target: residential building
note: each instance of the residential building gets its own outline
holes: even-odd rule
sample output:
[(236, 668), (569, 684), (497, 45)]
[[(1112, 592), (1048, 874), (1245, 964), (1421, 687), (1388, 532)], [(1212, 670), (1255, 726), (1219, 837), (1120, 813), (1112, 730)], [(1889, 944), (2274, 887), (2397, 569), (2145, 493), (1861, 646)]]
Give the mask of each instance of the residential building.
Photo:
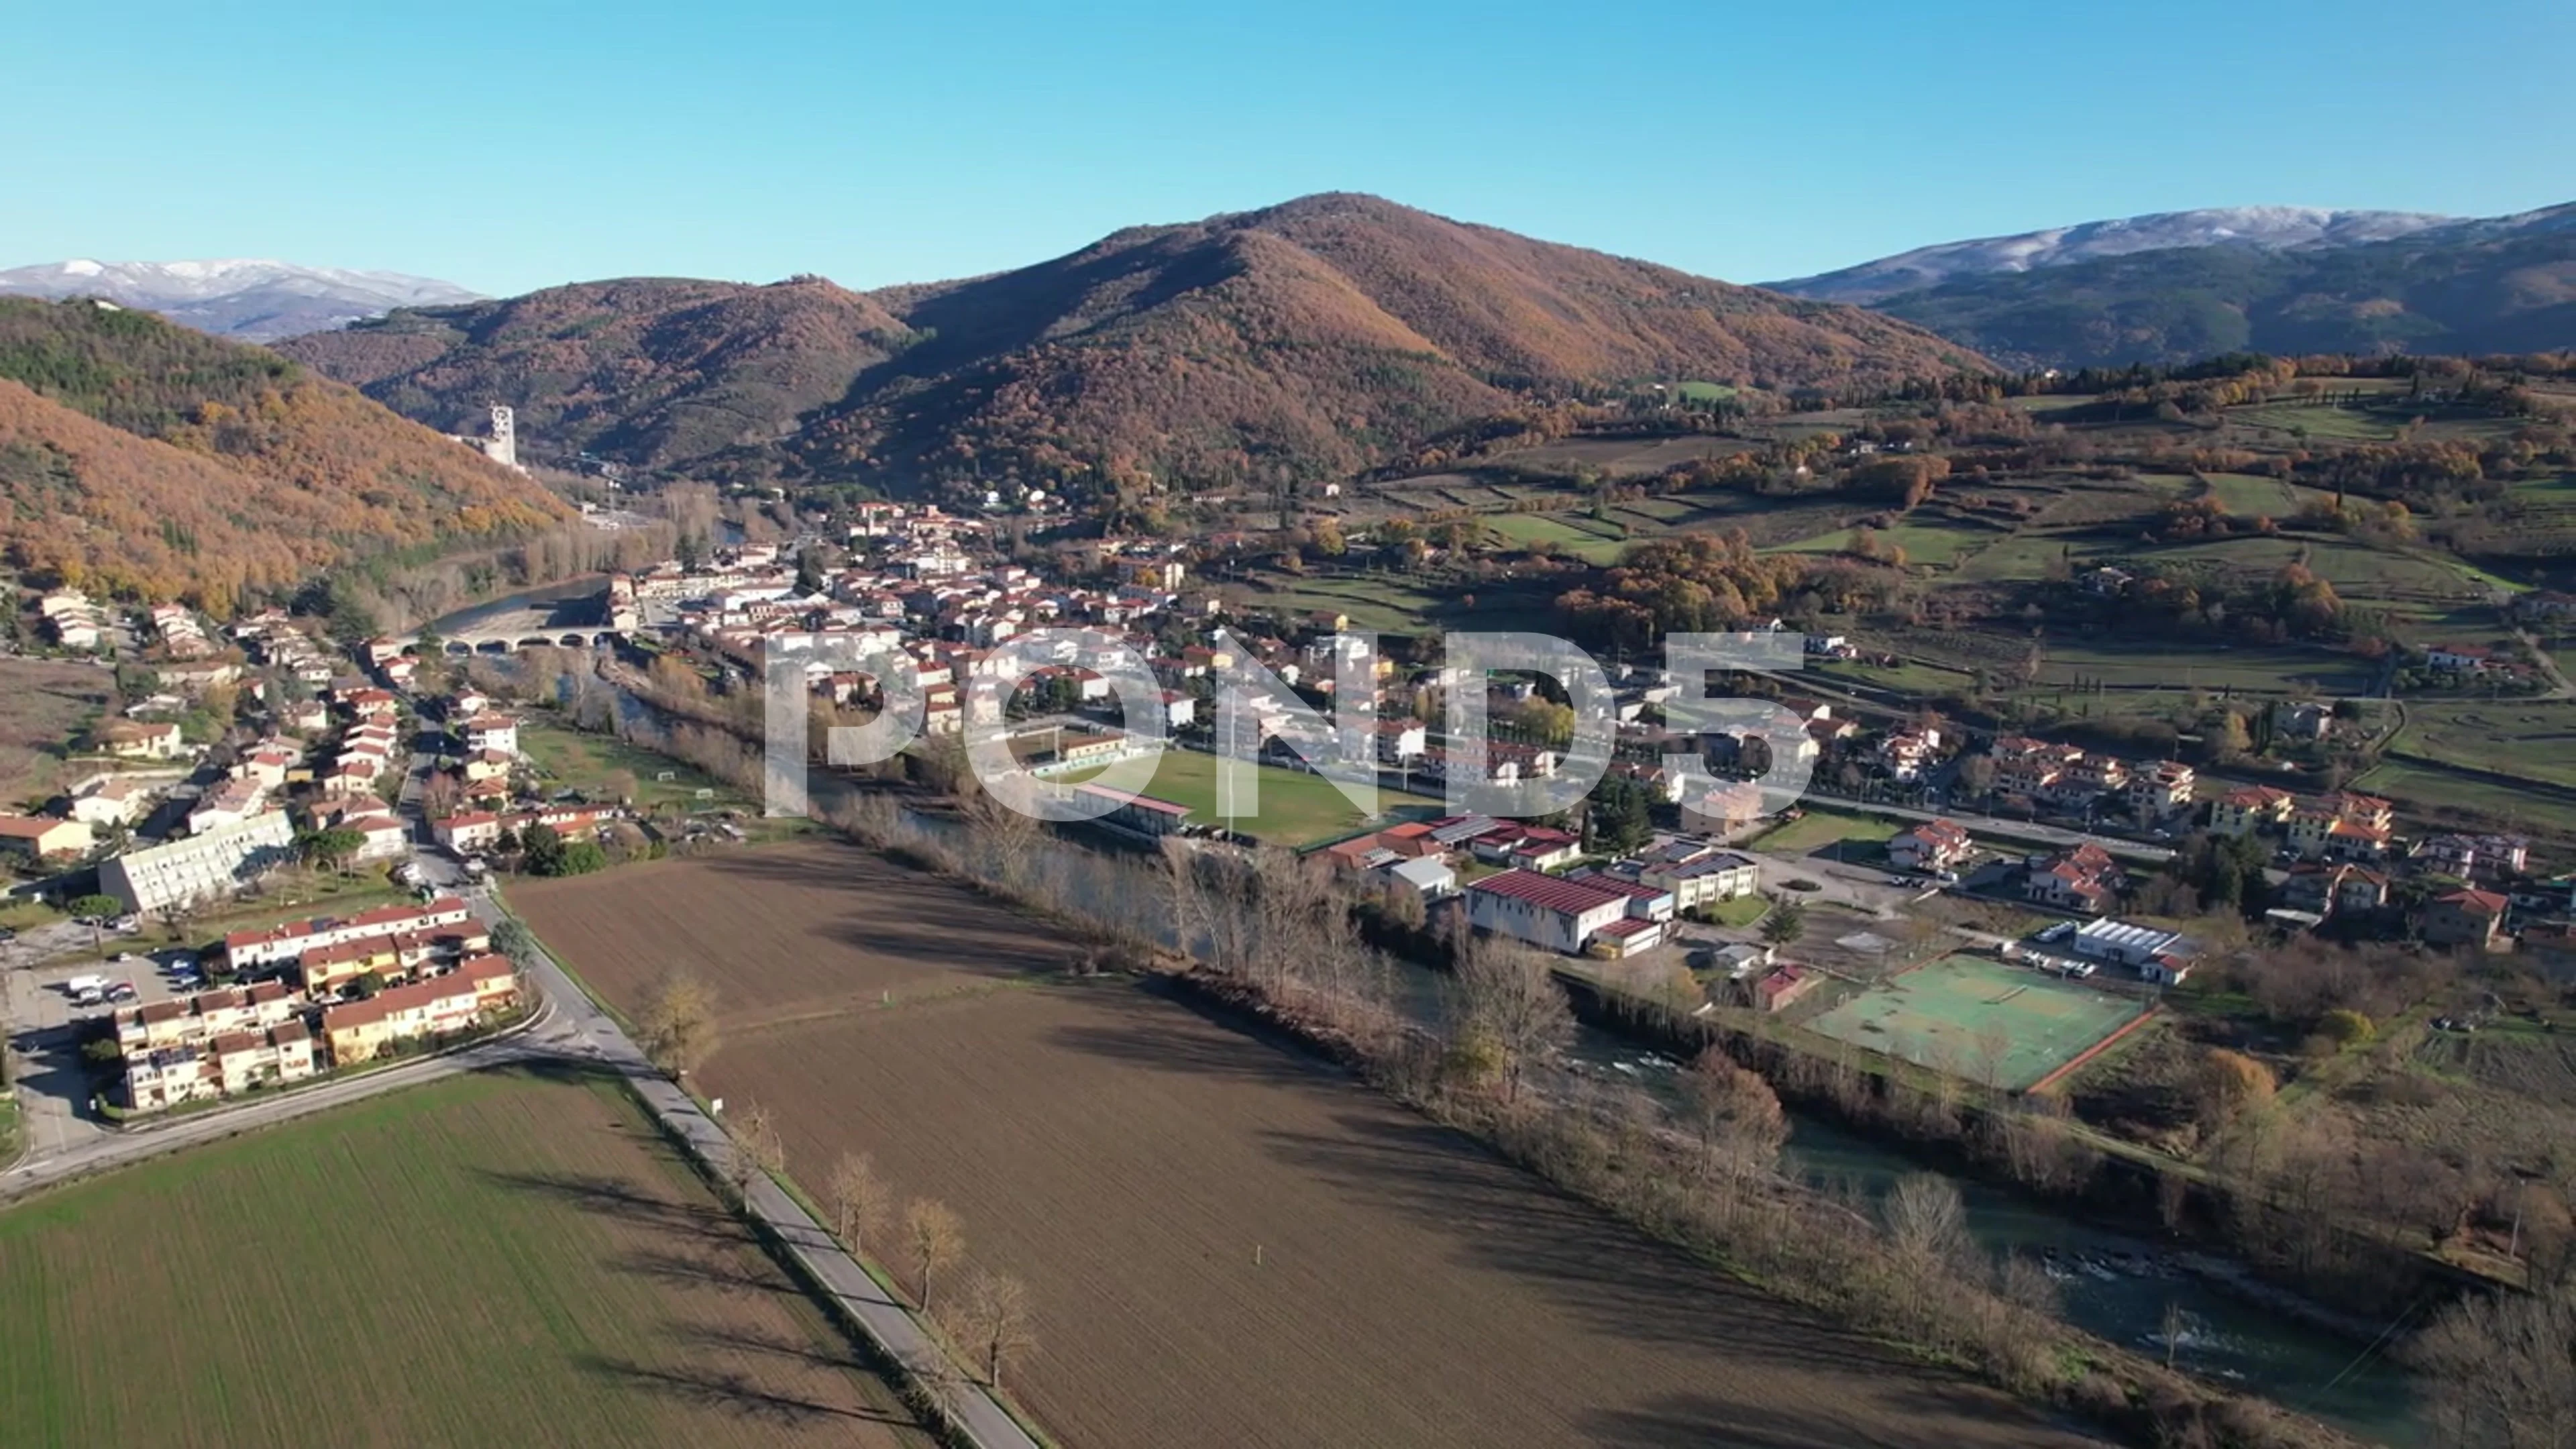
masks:
[(222, 782), (202, 794), (187, 815), (188, 834), (197, 835), (239, 824), (266, 808), (267, 789), (252, 779), (230, 779)]
[(454, 1035), (514, 1004), (518, 989), (516, 970), (504, 956), (486, 955), (464, 962), (454, 971), (381, 991), (364, 1000), (326, 1008), (321, 1029), (335, 1068), (368, 1061), (403, 1042)]
[(486, 712), (466, 720), (459, 731), (465, 749), (472, 754), (496, 753), (506, 756), (515, 756), (519, 751), (517, 719), (505, 714)]
[(1920, 779), (1925, 769), (1936, 761), (1942, 741), (1941, 731), (1932, 727), (1909, 728), (1894, 731), (1882, 741), (1878, 750), (1879, 761), (1890, 777), (1900, 782), (1912, 782)]
[(1995, 788), (2002, 793), (2052, 799), (2061, 792), (2069, 768), (2084, 757), (2084, 752), (2073, 746), (2042, 741), (2027, 737), (2007, 737), (1996, 740), (1991, 752), (1995, 765)]
[(148, 815), (154, 795), (154, 789), (145, 782), (128, 777), (108, 776), (90, 782), (74, 795), (70, 808), (71, 818), (92, 826), (132, 825)]
[(2371, 797), (2338, 792), (2292, 811), (2288, 823), (2287, 844), (2303, 858), (2351, 861), (2376, 860), (2386, 857), (2391, 844), (2391, 818), (2388, 802)]
[(458, 854), (488, 849), (497, 842), (502, 829), (501, 815), (488, 811), (477, 811), (457, 814), (431, 823), (433, 837), (444, 847)]
[(332, 1000), (346, 993), (347, 989), (369, 975), (386, 982), (405, 973), (400, 953), (394, 937), (386, 936), (320, 945), (301, 953), (294, 972), (301, 991), (316, 1001)]
[(2426, 647), (2425, 655), (2427, 666), (2437, 671), (2471, 673), (2487, 670), (2496, 663), (2496, 651), (2484, 645), (2434, 644)]
[(93, 743), (101, 752), (115, 757), (154, 760), (175, 760), (186, 752), (181, 726), (174, 722), (150, 722), (118, 718), (101, 724), (93, 733)]
[(2295, 803), (2293, 793), (2275, 787), (2258, 785), (2232, 788), (2212, 801), (2210, 829), (2213, 834), (2234, 837), (2281, 826), (2287, 822)]
[(2108, 911), (2116, 902), (2121, 876), (2116, 864), (2099, 845), (2090, 842), (2046, 857), (2035, 857), (2028, 863), (2024, 888), (2025, 898), (2059, 909), (2099, 914)]
[(176, 1047), (202, 1045), (226, 1034), (267, 1029), (293, 1019), (296, 1008), (289, 991), (279, 983), (265, 982), (246, 987), (206, 991), (186, 1000), (164, 1000), (121, 1009), (114, 1014), (113, 1024), (120, 1055), (131, 1058)]
[(284, 811), (269, 811), (215, 830), (113, 857), (100, 867), (101, 890), (120, 899), (129, 911), (146, 912), (225, 896), (293, 857), (293, 829)]
[(2466, 946), (2487, 951), (2503, 945), (2502, 924), (2510, 903), (2504, 895), (2476, 889), (2459, 889), (2438, 897), (2427, 906), (2420, 931), (2426, 944), (2441, 946)]
[(466, 902), (458, 897), (444, 897), (416, 906), (398, 904), (374, 908), (343, 919), (318, 917), (267, 928), (233, 932), (225, 938), (223, 949), (228, 963), (236, 972), (253, 973), (269, 967), (299, 962), (307, 950), (344, 943), (414, 936), (434, 938), (463, 931), (479, 933)]
[(1718, 783), (1695, 795), (1686, 795), (1682, 803), (1682, 827), (1687, 830), (1725, 836), (1742, 831), (1768, 815), (1762, 789), (1751, 781), (1727, 781)]
[(49, 816), (26, 816), (0, 813), (0, 850), (37, 860), (82, 854), (93, 846), (93, 830), (86, 821)]
[(2311, 913), (2319, 917), (2373, 911), (2386, 903), (2388, 878), (2382, 873), (2349, 863), (2303, 862), (2291, 868), (2280, 890), (2281, 904), (2289, 909)]
[(1969, 833), (1954, 822), (1944, 818), (1919, 824), (1893, 837), (1887, 846), (1890, 862), (1900, 869), (1929, 873), (1954, 870), (1969, 859), (1973, 848)]
[(2196, 772), (2192, 766), (2178, 761), (2164, 760), (2143, 765), (2130, 775), (2126, 789), (2126, 803), (2140, 819), (2152, 821), (2181, 811), (2193, 802), (2196, 789)]

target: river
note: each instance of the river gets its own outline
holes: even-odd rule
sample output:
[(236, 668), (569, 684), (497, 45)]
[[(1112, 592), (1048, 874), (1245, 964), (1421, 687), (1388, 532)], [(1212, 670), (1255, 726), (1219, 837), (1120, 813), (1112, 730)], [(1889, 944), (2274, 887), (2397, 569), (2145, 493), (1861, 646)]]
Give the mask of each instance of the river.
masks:
[[(2172, 1356), (2178, 1366), (2317, 1418), (2357, 1436), (2404, 1449), (2424, 1442), (2424, 1428), (2408, 1376), (2382, 1352), (2267, 1309), (2173, 1265), (2168, 1251), (2143, 1239), (2088, 1224), (2034, 1199), (1961, 1173), (1938, 1169), (1819, 1118), (1793, 1110), (1784, 1168), (1821, 1188), (1848, 1188), (1874, 1200), (1904, 1175), (1931, 1171), (1950, 1180), (1961, 1193), (1971, 1235), (1987, 1252), (2037, 1254), (2062, 1288), (2062, 1316), (2086, 1332), (2160, 1358), (2166, 1354), (2163, 1324), (2170, 1305), (2183, 1326)], [(1679, 1061), (1606, 1029), (1580, 1025), (1566, 1053), (1570, 1069), (1636, 1081), (1669, 1106), (1678, 1100)], [(1410, 1016), (1436, 1023), (1445, 1009), (1446, 976), (1430, 967), (1397, 958), (1398, 998)], [(1050, 864), (1071, 878), (1090, 878), (1102, 855), (1069, 840), (1058, 841)], [(952, 821), (907, 811), (905, 815), (937, 834), (957, 828)], [(851, 783), (819, 772), (812, 783), (818, 797)], [(660, 710), (620, 689), (625, 708), (658, 719)]]

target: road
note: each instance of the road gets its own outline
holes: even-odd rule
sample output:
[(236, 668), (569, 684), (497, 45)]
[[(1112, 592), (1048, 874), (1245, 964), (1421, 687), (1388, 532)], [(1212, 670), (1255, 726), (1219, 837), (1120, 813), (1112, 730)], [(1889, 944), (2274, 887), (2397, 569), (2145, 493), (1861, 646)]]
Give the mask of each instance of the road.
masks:
[(1819, 791), (1811, 797), (1817, 804), (1915, 821), (1948, 819), (1970, 831), (2040, 842), (2061, 849), (2092, 842), (2114, 856), (2159, 865), (2166, 863), (2174, 855), (2171, 849), (2116, 836), (2102, 835), (2034, 822), (1950, 811), (1935, 811), (1899, 805), (1853, 800)]
[[(622, 1026), (593, 1000), (549, 953), (532, 948), (518, 962), (548, 1002), (549, 1016), (526, 1050), (579, 1060), (622, 1075), (661, 1123), (720, 1178), (727, 1178), (736, 1152), (731, 1139), (686, 1092), (652, 1066)], [(906, 1367), (938, 1361), (943, 1353), (906, 1308), (895, 1302), (796, 1200), (765, 1174), (753, 1175), (748, 1205), (795, 1259), (810, 1281), (821, 1285), (887, 1358)], [(477, 918), (496, 933), (507, 914), (490, 890), (472, 885), (455, 859), (426, 842), (415, 779), (406, 781), (401, 798), (417, 832), (413, 862), (425, 887), (461, 892)], [(961, 1373), (949, 1413), (959, 1429), (980, 1449), (1037, 1449), (1036, 1441), (989, 1394)], [(414, 755), (414, 776), (428, 767), (428, 756)]]
[[(33, 1143), (25, 1159), (0, 1176), (0, 1202), (52, 1185), (439, 1079), (536, 1060), (575, 1061), (623, 1076), (660, 1122), (720, 1179), (735, 1160), (732, 1140), (683, 1090), (653, 1067), (618, 1022), (592, 1000), (549, 954), (532, 950), (518, 961), (541, 1005), (531, 1022), (507, 1036), (363, 1074), (124, 1131), (45, 1134)], [(906, 1309), (892, 1299), (796, 1200), (766, 1175), (754, 1176), (749, 1206), (815, 1284), (820, 1284), (887, 1358), (906, 1367), (940, 1362), (943, 1352)], [(459, 863), (429, 842), (419, 807), (421, 781), (433, 761), (417, 753), (399, 799), (415, 831), (413, 863), (424, 886), (463, 894), (475, 916), (496, 930), (508, 914), (488, 889), (470, 883)], [(956, 1426), (978, 1449), (1037, 1449), (1036, 1441), (985, 1391), (961, 1372), (948, 1410)], [(22, 953), (48, 948), (53, 942), (23, 941)]]

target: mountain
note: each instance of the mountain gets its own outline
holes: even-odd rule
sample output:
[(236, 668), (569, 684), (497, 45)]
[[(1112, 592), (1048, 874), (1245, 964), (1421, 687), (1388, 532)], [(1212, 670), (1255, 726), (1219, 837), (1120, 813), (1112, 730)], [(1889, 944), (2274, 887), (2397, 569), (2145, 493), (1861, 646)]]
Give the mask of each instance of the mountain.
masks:
[(844, 398), (857, 377), (912, 341), (912, 331), (876, 301), (817, 278), (801, 277), (768, 286), (676, 279), (632, 279), (555, 287), (514, 299), (397, 312), (380, 321), (288, 340), (279, 349), (413, 417), (449, 432), (476, 428), (494, 400), (515, 404), (522, 449), (556, 457), (586, 452), (648, 467), (688, 466), (770, 446), (794, 432), (800, 417)]
[(644, 280), (584, 284), (501, 302), (400, 311), (380, 321), (286, 342), (283, 350), (413, 416), (452, 426), (494, 399), (521, 408), (523, 445), (594, 452), (636, 466), (742, 478), (1013, 477), (1052, 482), (1178, 476), (1201, 482), (1349, 473), (1463, 422), (1582, 388), (1663, 379), (1780, 389), (1879, 385), (1986, 364), (1965, 350), (1868, 311), (1790, 298), (1435, 216), (1371, 197), (1332, 193), (1187, 224), (1130, 228), (1064, 257), (992, 276), (855, 294), (810, 277), (767, 286)]
[(395, 273), (311, 267), (270, 260), (235, 260), (109, 263), (82, 259), (0, 270), (0, 293), (56, 300), (81, 296), (102, 297), (126, 306), (149, 309), (208, 333), (250, 341), (263, 341), (338, 327), (397, 308), (479, 300), (479, 295), (449, 283)]
[[(2506, 217), (2438, 222), (2374, 240), (2367, 233), (2391, 225), (2385, 213), (2320, 214), (2384, 219), (2342, 230), (2322, 224), (2307, 241), (2296, 226), (2269, 231), (2273, 243), (2240, 237), (2068, 259), (2043, 247), (2027, 270), (1961, 273), (1931, 285), (1873, 296), (1870, 306), (2014, 366), (2062, 368), (2176, 362), (2244, 349), (2277, 354), (2418, 352), (2464, 354), (2520, 353), (2576, 347), (2576, 203)], [(1903, 257), (1781, 286), (1854, 295), (1900, 275), (1910, 264)], [(2001, 242), (1956, 244), (1992, 259), (2010, 250)]]
[(2458, 221), (2454, 218), (2422, 213), (2259, 206), (2160, 213), (1924, 247), (1832, 272), (1763, 285), (1794, 295), (1864, 305), (1903, 293), (1999, 273), (2018, 273), (2143, 252), (2234, 245), (2264, 251), (2343, 246), (2387, 240)]
[(327, 568), (398, 553), (413, 557), (499, 543), (565, 519), (571, 510), (528, 479), (266, 349), (220, 340), (143, 313), (92, 300), (52, 303), (0, 298), (0, 547), (11, 566), (41, 582), (61, 581), (148, 599), (187, 598), (219, 616), (250, 595), (280, 596)]

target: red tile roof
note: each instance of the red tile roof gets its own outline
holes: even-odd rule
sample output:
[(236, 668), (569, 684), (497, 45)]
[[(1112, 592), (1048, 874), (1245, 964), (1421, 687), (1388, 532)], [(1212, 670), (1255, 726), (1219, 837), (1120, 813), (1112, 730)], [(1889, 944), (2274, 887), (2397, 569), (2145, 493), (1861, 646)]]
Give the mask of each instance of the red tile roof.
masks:
[(1585, 881), (1556, 877), (1525, 870), (1509, 870), (1472, 882), (1468, 890), (1526, 901), (1542, 909), (1577, 915), (1627, 899), (1625, 893)]

